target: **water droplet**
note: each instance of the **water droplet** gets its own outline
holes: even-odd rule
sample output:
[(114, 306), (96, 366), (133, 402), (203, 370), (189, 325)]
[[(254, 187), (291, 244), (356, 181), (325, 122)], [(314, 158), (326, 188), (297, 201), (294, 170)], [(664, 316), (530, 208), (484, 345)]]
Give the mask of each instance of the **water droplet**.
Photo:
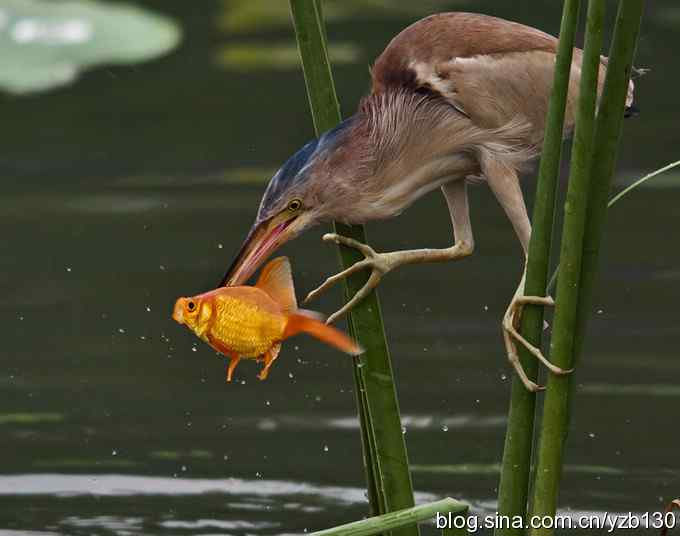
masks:
[(445, 424), (444, 423), (441, 427), (441, 429), (443, 432), (447, 432), (449, 429), (449, 427)]
[(224, 456), (223, 454), (223, 460), (226, 461), (230, 458), (229, 457), (226, 453)]
[(402, 426), (401, 429), (403, 435), (405, 435), (407, 432), (407, 428), (404, 426)]
[(271, 404), (272, 403), (268, 400), (266, 400), (265, 403), (266, 406), (270, 406)]
[(598, 315), (600, 315), (604, 313), (604, 310), (602, 309), (598, 309), (597, 312)]
[(501, 379), (502, 381), (506, 381), (507, 379), (507, 375), (503, 373), (502, 375), (501, 373)]
[(317, 402), (321, 402), (322, 401), (322, 397), (320, 395), (316, 395), (315, 397), (315, 401)]
[(257, 477), (255, 478), (261, 478), (262, 476), (260, 472), (258, 472), (260, 471), (256, 472), (255, 476)]
[(595, 438), (596, 436), (597, 435), (593, 432), (591, 432), (587, 435), (591, 438)]
[(70, 267), (66, 267), (66, 271), (68, 272), (72, 272), (72, 268)]
[(294, 348), (295, 351), (299, 351), (299, 346), (295, 345)]
[(288, 375), (289, 378), (292, 379), (294, 378), (294, 374), (291, 372), (289, 372)]
[(140, 336), (140, 340), (146, 340), (146, 336), (142, 335)]
[(113, 456), (117, 456), (117, 450), (113, 449), (115, 450), (112, 450), (111, 455)]
[(159, 269), (162, 271), (166, 270), (165, 269), (165, 266), (163, 265), (159, 265)]
[(489, 309), (488, 305), (484, 305), (483, 309), (485, 310), (483, 311), (488, 311)]
[(187, 470), (187, 468), (184, 464), (181, 468), (182, 473), (183, 472), (186, 472)]
[(223, 244), (220, 243), (217, 245), (218, 249), (222, 249), (223, 248)]
[(25, 320), (24, 319), (24, 316), (20, 316), (17, 318), (21, 321)]
[(328, 445), (324, 445), (323, 447), (323, 451), (326, 452), (330, 451), (329, 450), (329, 449)]
[(192, 352), (197, 352), (197, 349), (194, 345), (191, 349)]
[(122, 334), (125, 333), (125, 329), (123, 328), (118, 328), (118, 332)]
[(151, 308), (148, 304), (145, 309), (146, 309), (147, 312), (151, 312)]

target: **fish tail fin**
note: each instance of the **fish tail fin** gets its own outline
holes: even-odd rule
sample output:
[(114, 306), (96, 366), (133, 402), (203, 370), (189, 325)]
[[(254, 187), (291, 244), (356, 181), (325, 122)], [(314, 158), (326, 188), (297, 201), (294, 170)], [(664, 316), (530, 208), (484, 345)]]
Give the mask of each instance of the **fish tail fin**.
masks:
[(322, 316), (310, 311), (303, 310), (299, 310), (289, 315), (283, 338), (287, 338), (302, 332), (310, 335), (342, 351), (351, 355), (357, 355), (363, 353), (364, 349), (343, 332), (324, 323)]
[(278, 257), (269, 262), (263, 269), (255, 286), (261, 289), (280, 305), (285, 312), (293, 312), (297, 310), (297, 303), (292, 275), (291, 265), (287, 257)]

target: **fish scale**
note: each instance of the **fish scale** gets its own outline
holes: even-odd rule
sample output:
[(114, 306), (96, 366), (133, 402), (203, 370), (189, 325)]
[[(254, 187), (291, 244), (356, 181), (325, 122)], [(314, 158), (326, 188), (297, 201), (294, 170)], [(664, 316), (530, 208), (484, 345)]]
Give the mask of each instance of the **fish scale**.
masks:
[(274, 315), (252, 304), (230, 297), (221, 297), (216, 300), (216, 308), (217, 318), (210, 330), (210, 334), (236, 353), (244, 357), (255, 357), (264, 353), (276, 342), (281, 341), (287, 320), (280, 315)]

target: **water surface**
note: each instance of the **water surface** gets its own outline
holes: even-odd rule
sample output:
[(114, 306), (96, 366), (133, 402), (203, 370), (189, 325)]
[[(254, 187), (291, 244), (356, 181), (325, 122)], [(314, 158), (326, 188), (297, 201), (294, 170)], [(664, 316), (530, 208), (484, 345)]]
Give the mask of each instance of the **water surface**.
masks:
[[(0, 268), (0, 319), (4, 332), (0, 378), (0, 528), (7, 534), (282, 534), (321, 529), (365, 516), (366, 504), (350, 362), (346, 357), (303, 337), (287, 343), (267, 382), (258, 382), (254, 363), (242, 362), (231, 385), (224, 384), (224, 366), (214, 353), (169, 319), (175, 297), (208, 289), (218, 281), (253, 219), (265, 178), (312, 134), (302, 76), (297, 70), (241, 69), (219, 60), (229, 43), (274, 43), (293, 39), (287, 20), (248, 26), (248, 17), (224, 17), (238, 2), (203, 2), (200, 7), (177, 0), (137, 3), (177, 19), (185, 40), (171, 56), (141, 66), (94, 69), (72, 86), (29, 97), (0, 97), (3, 112)], [(680, 332), (677, 309), (680, 298), (677, 184), (669, 179), (628, 199), (612, 210), (587, 347), (579, 370), (561, 505), (573, 511), (652, 512), (680, 494), (677, 420)], [(387, 277), (381, 290), (418, 502), (449, 496), (469, 501), (476, 512), (494, 512), (510, 382), (498, 325), (522, 269), (519, 246), (499, 207), (484, 185), (472, 188), (472, 216), (478, 248), (474, 256), (457, 264), (408, 267)], [(679, 19), (671, 1), (649, 5), (637, 62), (654, 69), (639, 85), (640, 117), (627, 123), (617, 180), (620, 184), (678, 157), (675, 55)], [(386, 17), (377, 9), (337, 13), (329, 28), (330, 39), (350, 43), (361, 53), (335, 70), (344, 111), (350, 111), (367, 86), (366, 65), (396, 32), (420, 15), (396, 1)], [(371, 241), (378, 250), (449, 245), (452, 233), (444, 201), (434, 193), (396, 220), (369, 226)], [(300, 296), (337, 268), (334, 251), (320, 242), (321, 227), (284, 249), (292, 259)], [(554, 32), (559, 25), (559, 3), (450, 2), (433, 2), (427, 8), (476, 10), (515, 18)], [(328, 313), (340, 303), (334, 291), (313, 306)], [(531, 197), (533, 177), (523, 183)]]

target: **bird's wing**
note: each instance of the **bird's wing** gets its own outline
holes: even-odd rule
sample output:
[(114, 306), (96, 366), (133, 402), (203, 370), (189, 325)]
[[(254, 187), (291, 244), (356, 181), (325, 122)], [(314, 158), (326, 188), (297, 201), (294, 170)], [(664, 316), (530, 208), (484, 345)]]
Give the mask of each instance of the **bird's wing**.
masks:
[[(377, 94), (400, 88), (444, 98), (447, 102), (477, 125), (488, 128), (497, 128), (519, 118), (525, 119), (532, 125), (530, 142), (540, 143), (553, 76), (557, 39), (534, 28), (490, 16), (466, 13), (445, 13), (426, 18), (410, 26), (396, 36), (377, 60), (372, 69), (373, 93)], [(567, 128), (572, 127), (582, 54), (579, 49), (575, 49), (567, 115)]]

